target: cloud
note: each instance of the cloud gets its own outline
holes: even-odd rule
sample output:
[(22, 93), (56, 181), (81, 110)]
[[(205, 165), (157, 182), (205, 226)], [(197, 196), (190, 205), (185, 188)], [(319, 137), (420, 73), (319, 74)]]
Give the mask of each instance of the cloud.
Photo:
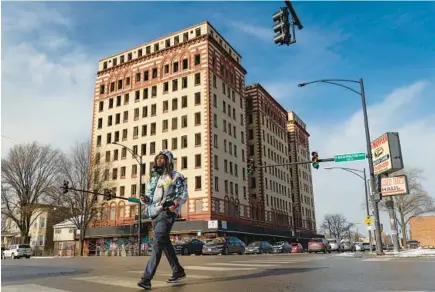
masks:
[(92, 115), (92, 94), (94, 85), (96, 66), (96, 60), (90, 58), (83, 47), (70, 39), (71, 29), (75, 24), (73, 20), (69, 18), (65, 12), (55, 6), (48, 7), (39, 3), (32, 3), (25, 6), (18, 3), (9, 3), (3, 10), (2, 24), (5, 24), (3, 28), (2, 75), (2, 134), (13, 139), (2, 139), (2, 157), (18, 141), (30, 142), (35, 140), (44, 143), (51, 143), (54, 147), (67, 150), (74, 139), (80, 140), (89, 138)]
[[(421, 115), (413, 109), (416, 104), (424, 103), (424, 100), (430, 98), (430, 92), (429, 88), (432, 84), (427, 81), (418, 81), (395, 90), (389, 94), (380, 102), (367, 107), (372, 141), (385, 132), (399, 132), (405, 168), (422, 168), (428, 178), (432, 172), (431, 165), (435, 165), (435, 156), (424, 154), (433, 152), (433, 145), (435, 145), (435, 115), (431, 113), (427, 115)], [(314, 188), (317, 220), (320, 225), (325, 213), (343, 213), (352, 222), (362, 223), (366, 210), (361, 208), (361, 204), (364, 200), (364, 185), (362, 180), (352, 174), (338, 170), (324, 170), (325, 167), (347, 167), (359, 169), (368, 168), (367, 161), (335, 164), (331, 163), (321, 165), (321, 169), (313, 171)], [(334, 118), (324, 116), (325, 122), (320, 125), (314, 125), (310, 127), (311, 139), (311, 148), (319, 150), (319, 156), (327, 158), (339, 154), (359, 152), (366, 152), (365, 138), (362, 111), (358, 111), (350, 116), (348, 120), (334, 123), (328, 122)], [(424, 180), (423, 185), (428, 192), (434, 196), (435, 180)], [(387, 214), (383, 213), (381, 220), (385, 228), (389, 230), (389, 224), (387, 220)], [(360, 225), (360, 230), (364, 228)]]
[(243, 21), (235, 21), (229, 20), (227, 24), (241, 31), (242, 32), (257, 38), (263, 41), (272, 41), (274, 36), (273, 32), (270, 28), (249, 24)]

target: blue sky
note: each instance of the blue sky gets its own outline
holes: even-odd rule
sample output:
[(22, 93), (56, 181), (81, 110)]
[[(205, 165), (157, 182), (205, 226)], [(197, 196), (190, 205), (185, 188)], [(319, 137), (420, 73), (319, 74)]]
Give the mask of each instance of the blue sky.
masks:
[[(407, 158), (405, 165), (429, 170), (427, 161), (415, 154), (415, 145), (428, 145), (435, 145), (434, 115), (432, 110), (435, 105), (435, 37), (435, 2), (295, 2), (294, 6), (304, 26), (303, 30), (296, 32), (297, 44), (278, 48), (271, 39), (273, 35), (271, 15), (285, 2), (264, 2), (66, 2), (24, 3), (2, 2), (2, 134), (15, 140), (2, 139), (2, 158), (15, 142), (36, 140), (53, 145), (67, 151), (72, 141), (89, 138), (90, 133), (92, 94), (98, 59), (208, 19), (243, 57), (243, 65), (248, 70), (247, 83), (261, 82), (285, 108), (293, 110), (306, 122), (312, 135), (311, 146), (319, 151), (321, 157), (340, 153), (364, 151), (364, 139), (360, 114), (361, 103), (357, 95), (337, 87), (319, 84), (298, 88), (298, 82), (326, 78), (338, 78), (355, 79), (364, 77), (373, 139), (385, 131), (400, 131)], [(334, 196), (346, 202), (355, 185), (334, 189), (330, 187), (344, 180), (358, 184), (342, 173), (332, 174), (326, 171), (316, 171), (314, 176), (319, 220), (326, 212), (337, 212), (344, 209), (329, 202), (328, 198)], [(357, 202), (355, 212), (347, 211), (353, 221), (360, 220), (363, 212)], [(425, 185), (427, 189), (435, 189), (435, 182), (427, 178)], [(23, 118), (32, 118), (32, 124), (25, 122)], [(346, 166), (365, 166), (361, 163)]]

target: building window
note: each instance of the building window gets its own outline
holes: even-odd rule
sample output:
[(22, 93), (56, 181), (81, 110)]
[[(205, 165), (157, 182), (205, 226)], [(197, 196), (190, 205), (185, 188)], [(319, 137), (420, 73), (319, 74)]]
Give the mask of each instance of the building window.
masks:
[(201, 94), (200, 92), (196, 92), (194, 97), (195, 105), (200, 105), (201, 103)]
[(181, 127), (184, 128), (186, 128), (188, 125), (187, 115), (183, 115), (181, 118), (182, 123)]
[(214, 186), (215, 191), (219, 191), (219, 178), (217, 177), (215, 177)]
[(196, 147), (201, 146), (201, 133), (196, 133), (195, 136), (195, 145)]
[(195, 176), (195, 190), (201, 190), (202, 188), (202, 181), (201, 176)]
[(181, 169), (187, 169), (188, 165), (187, 162), (187, 158), (188, 157), (185, 156), (181, 157)]
[(196, 54), (194, 58), (194, 63), (195, 65), (199, 65), (200, 64), (200, 60), (201, 58), (200, 54)]
[(188, 105), (188, 101), (187, 96), (182, 96), (182, 108), (186, 108)]
[(195, 157), (195, 168), (200, 168), (202, 163), (201, 158), (201, 154), (196, 154)]
[(201, 84), (201, 73), (196, 73), (194, 77), (195, 79), (194, 83), (195, 85), (196, 86)]
[(182, 87), (183, 89), (188, 87), (188, 81), (187, 77), (183, 77), (182, 80)]
[(187, 135), (185, 135), (181, 137), (181, 148), (187, 148), (188, 146)]
[(196, 114), (195, 112), (195, 126), (201, 125), (201, 112), (197, 112)]

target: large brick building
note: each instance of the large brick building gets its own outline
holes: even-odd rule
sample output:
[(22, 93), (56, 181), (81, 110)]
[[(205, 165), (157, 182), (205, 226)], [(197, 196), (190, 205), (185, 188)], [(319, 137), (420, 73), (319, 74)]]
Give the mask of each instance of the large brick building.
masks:
[(411, 218), (409, 223), (410, 225), (410, 235), (411, 235), (410, 239), (419, 241), (421, 246), (435, 246), (435, 212), (428, 212), (412, 218)]

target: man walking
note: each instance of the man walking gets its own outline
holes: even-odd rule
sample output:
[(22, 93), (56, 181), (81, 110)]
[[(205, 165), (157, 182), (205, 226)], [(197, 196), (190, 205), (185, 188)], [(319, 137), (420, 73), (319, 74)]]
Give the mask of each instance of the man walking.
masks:
[(184, 176), (173, 169), (173, 154), (169, 151), (163, 149), (155, 158), (154, 163), (154, 167), (151, 171), (151, 176), (146, 186), (145, 196), (141, 197), (142, 202), (146, 204), (146, 213), (148, 217), (152, 219), (152, 227), (154, 231), (153, 247), (151, 256), (148, 262), (143, 275), (138, 283), (138, 286), (147, 290), (151, 289), (151, 281), (155, 274), (163, 252), (168, 260), (172, 270), (173, 276), (166, 282), (171, 283), (175, 283), (186, 277), (184, 269), (180, 264), (170, 240), (170, 232), (177, 216), (181, 205), (187, 201), (188, 195), (187, 187)]

